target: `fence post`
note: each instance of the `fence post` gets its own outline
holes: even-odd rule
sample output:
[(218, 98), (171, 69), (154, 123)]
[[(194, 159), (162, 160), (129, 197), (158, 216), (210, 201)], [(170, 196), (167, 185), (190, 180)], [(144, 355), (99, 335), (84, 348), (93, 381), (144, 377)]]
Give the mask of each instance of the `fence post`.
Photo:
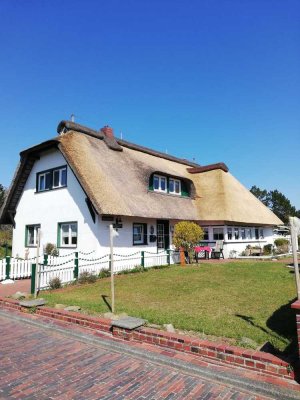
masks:
[(141, 251), (141, 266), (144, 270), (145, 264), (145, 252), (143, 251)]
[(79, 265), (78, 252), (75, 252), (74, 269), (74, 279), (78, 280), (79, 274)]
[(31, 294), (34, 294), (35, 292), (35, 287), (36, 271), (36, 264), (32, 264), (31, 279)]
[(8, 256), (6, 256), (6, 278), (4, 279), (8, 279), (6, 280), (10, 279), (10, 275), (11, 263), (11, 258)]
[(167, 250), (167, 264), (170, 265), (170, 251), (172, 250), (168, 249)]
[(43, 264), (47, 266), (48, 264), (48, 255), (46, 254), (44, 254), (44, 260)]

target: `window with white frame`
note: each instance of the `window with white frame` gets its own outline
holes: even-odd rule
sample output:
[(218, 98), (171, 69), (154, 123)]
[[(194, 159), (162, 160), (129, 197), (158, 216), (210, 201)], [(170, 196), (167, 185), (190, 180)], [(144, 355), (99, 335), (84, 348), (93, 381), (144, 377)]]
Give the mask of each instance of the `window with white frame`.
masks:
[(253, 229), (249, 228), (247, 230), (247, 237), (248, 239), (252, 239), (252, 230)]
[(78, 231), (77, 226), (77, 222), (66, 222), (64, 223), (59, 223), (58, 226), (58, 239), (59, 237), (58, 243), (58, 247), (77, 247)]
[(259, 230), (259, 237), (260, 239), (264, 239), (264, 230), (265, 229), (261, 228)]
[(204, 227), (202, 228), (204, 233), (203, 240), (208, 241), (209, 239), (209, 229), (208, 227)]
[(37, 191), (43, 191), (51, 189), (51, 172), (44, 172), (38, 174), (38, 186)]
[(229, 227), (227, 229), (227, 234), (228, 240), (232, 240), (232, 229), (233, 228)]
[(246, 229), (245, 228), (241, 228), (241, 239), (244, 240), (246, 239)]
[(166, 192), (167, 192), (167, 178), (163, 176), (158, 175), (154, 175), (153, 180), (153, 188), (155, 191)]
[(169, 193), (172, 194), (181, 195), (181, 181), (177, 179), (169, 178)]
[(134, 223), (133, 226), (133, 245), (136, 245), (147, 244), (147, 224), (139, 223)]
[(28, 247), (35, 247), (37, 246), (38, 238), (38, 232), (40, 228), (40, 224), (35, 224), (37, 225), (26, 225), (25, 230), (25, 246)]
[(62, 167), (64, 168), (61, 168), (53, 170), (53, 183), (52, 188), (57, 188), (61, 187), (66, 186), (67, 182), (67, 171), (66, 167)]
[(67, 185), (67, 166), (64, 166), (60, 167), (44, 171), (37, 173), (37, 185), (36, 189), (38, 193), (39, 192), (55, 189), (68, 186)]
[(234, 229), (234, 238), (235, 240), (239, 240), (239, 229), (240, 228), (236, 227)]
[(223, 228), (213, 228), (213, 240), (224, 240), (224, 232)]

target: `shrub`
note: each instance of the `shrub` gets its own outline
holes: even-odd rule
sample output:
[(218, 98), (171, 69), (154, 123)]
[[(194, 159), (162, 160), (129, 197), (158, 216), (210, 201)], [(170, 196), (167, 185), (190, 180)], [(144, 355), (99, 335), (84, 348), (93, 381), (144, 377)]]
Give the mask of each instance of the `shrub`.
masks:
[(58, 289), (62, 287), (62, 285), (61, 281), (59, 277), (55, 277), (51, 279), (50, 278), (49, 285), (49, 286), (51, 290)]
[(289, 250), (289, 241), (286, 239), (282, 238), (278, 238), (277, 240), (276, 238), (274, 242), (276, 246), (276, 253), (281, 254), (287, 253)]
[(78, 279), (78, 283), (80, 284), (91, 283), (95, 283), (97, 279), (97, 275), (94, 274), (86, 271), (81, 273)]
[(193, 250), (195, 246), (200, 242), (203, 237), (204, 233), (201, 227), (197, 224), (193, 222), (185, 221), (181, 221), (175, 225), (174, 232), (173, 243), (176, 248), (182, 248), (189, 253), (189, 259), (192, 260), (193, 258)]
[(110, 271), (107, 269), (101, 269), (98, 275), (99, 278), (103, 278), (110, 277)]
[(268, 244), (264, 246), (263, 249), (263, 253), (264, 255), (268, 255), (272, 254), (272, 246), (273, 248), (272, 244)]
[(55, 244), (49, 243), (47, 243), (44, 247), (44, 254), (54, 256), (58, 256), (59, 254), (59, 252)]
[(288, 245), (289, 243), (290, 242), (286, 239), (282, 238), (276, 238), (274, 242), (277, 247), (284, 246), (284, 245)]

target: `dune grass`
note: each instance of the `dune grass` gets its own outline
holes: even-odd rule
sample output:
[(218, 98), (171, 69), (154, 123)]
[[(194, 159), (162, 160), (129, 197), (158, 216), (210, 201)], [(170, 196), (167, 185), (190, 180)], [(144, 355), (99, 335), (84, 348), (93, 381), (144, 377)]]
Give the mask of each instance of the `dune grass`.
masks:
[[(183, 267), (175, 266), (159, 270), (152, 270), (142, 273), (115, 276), (116, 309), (117, 313), (125, 312), (129, 315), (147, 319), (151, 323), (159, 324), (172, 323), (177, 329), (195, 331), (223, 338), (234, 338), (237, 345), (246, 341), (242, 338), (253, 339), (259, 346), (268, 340), (278, 349), (290, 352), (295, 344), (296, 337), (295, 312), (289, 307), (295, 298), (295, 290), (294, 275), (290, 269), (286, 268), (283, 262), (235, 262), (228, 263), (204, 264)], [(72, 286), (56, 291), (42, 292), (43, 297), (47, 299), (50, 305), (61, 303), (68, 305), (80, 305), (84, 311), (93, 314), (101, 314), (109, 311), (108, 304), (110, 300), (110, 279), (106, 278), (91, 284)]]

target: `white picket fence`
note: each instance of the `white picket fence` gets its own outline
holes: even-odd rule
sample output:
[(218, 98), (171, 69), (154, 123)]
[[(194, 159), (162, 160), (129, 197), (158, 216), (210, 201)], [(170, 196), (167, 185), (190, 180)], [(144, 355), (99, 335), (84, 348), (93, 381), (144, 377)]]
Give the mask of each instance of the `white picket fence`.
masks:
[[(50, 281), (54, 278), (58, 278), (63, 285), (74, 281), (76, 276), (76, 269), (78, 265), (78, 277), (82, 272), (87, 272), (97, 274), (102, 270), (110, 270), (110, 255), (108, 254), (97, 256), (95, 252), (85, 253), (81, 252), (77, 253), (73, 252), (64, 256), (48, 256), (45, 260), (44, 256), (40, 256), (37, 268), (37, 286), (41, 289), (48, 289)], [(130, 254), (114, 254), (114, 273), (117, 274), (125, 270), (131, 270), (137, 267), (149, 268), (155, 266), (178, 263), (179, 261), (179, 253), (171, 251), (172, 252), (162, 251), (157, 253), (147, 252), (141, 252), (140, 251)], [(27, 278), (31, 276), (32, 270), (32, 264), (36, 264), (36, 258), (26, 260), (14, 258), (9, 258), (10, 268), (9, 279)], [(7, 259), (0, 259), (0, 281), (6, 279), (7, 267)]]

